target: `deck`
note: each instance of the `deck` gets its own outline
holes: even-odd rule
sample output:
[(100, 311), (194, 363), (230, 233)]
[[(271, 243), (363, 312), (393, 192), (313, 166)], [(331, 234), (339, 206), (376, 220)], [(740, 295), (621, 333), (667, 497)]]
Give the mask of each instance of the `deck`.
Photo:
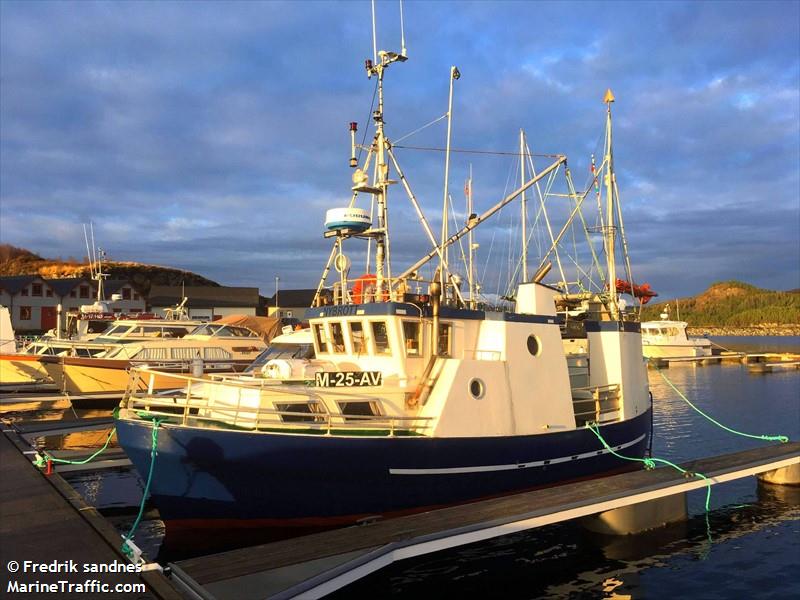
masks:
[(132, 593), (103, 593), (99, 591), (54, 593), (38, 593), (20, 594), (27, 597), (96, 598), (129, 597), (170, 600), (182, 600), (180, 596), (160, 571), (152, 570), (141, 573), (27, 573), (19, 572), (12, 574), (6, 568), (10, 560), (21, 564), (26, 560), (42, 563), (74, 560), (80, 571), (85, 563), (109, 565), (115, 562), (128, 562), (120, 552), (121, 538), (111, 525), (94, 509), (85, 504), (82, 498), (56, 472), (48, 478), (33, 466), (29, 457), (30, 449), (13, 429), (5, 427), (0, 438), (0, 563), (3, 574), (2, 589), (5, 593), (10, 580), (21, 584), (34, 582), (53, 583), (64, 581), (74, 584), (83, 584), (89, 579), (113, 586), (119, 584), (145, 584), (147, 591)]
[[(666, 467), (648, 471), (640, 470), (604, 478), (518, 494), (355, 527), (346, 528), (294, 539), (179, 562), (173, 565), (173, 578), (200, 597), (243, 600), (259, 598), (287, 599), (296, 597), (313, 598), (321, 597), (395, 561), (492, 538), (705, 487), (706, 483), (698, 477), (688, 478), (671, 468)], [(789, 442), (681, 464), (687, 471), (703, 473), (716, 484), (800, 463), (800, 442)]]

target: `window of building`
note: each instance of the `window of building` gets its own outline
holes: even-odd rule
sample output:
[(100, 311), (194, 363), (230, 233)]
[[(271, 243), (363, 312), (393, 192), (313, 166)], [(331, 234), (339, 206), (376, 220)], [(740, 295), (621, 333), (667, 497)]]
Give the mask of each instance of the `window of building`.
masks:
[(140, 300), (140, 296), (137, 292), (133, 292), (133, 300)]
[(452, 324), (439, 324), (438, 355), (448, 357), (452, 356)]
[(130, 300), (131, 298), (131, 292), (132, 290), (128, 287), (123, 287), (122, 290), (122, 299), (125, 300)]
[(79, 289), (79, 294), (80, 298), (89, 298), (90, 294), (89, 293), (89, 286), (83, 285), (81, 285)]
[(31, 294), (32, 296), (41, 297), (43, 294), (43, 288), (41, 283), (33, 283), (31, 287), (32, 289)]
[(29, 289), (26, 287), (25, 287), (20, 290), (20, 295), (22, 296), (26, 296), (26, 298), (29, 294)]
[(49, 288), (45, 291), (46, 298), (47, 297), (53, 297), (53, 290)]
[(343, 353), (345, 350), (343, 327), (341, 322), (330, 322), (332, 348), (334, 353)]
[(406, 352), (407, 356), (419, 356), (421, 344), (420, 339), (420, 323), (416, 321), (403, 321), (403, 331), (404, 335)]
[(376, 321), (372, 323), (372, 334), (375, 344), (375, 350), (378, 355), (390, 355), (391, 351), (389, 342), (387, 325), (385, 321)]
[(24, 321), (28, 321), (32, 319), (32, 308), (29, 306), (20, 306), (19, 309), (20, 320)]
[(74, 289), (70, 291), (69, 295), (71, 298), (75, 298), (77, 297), (76, 290), (75, 291)]
[(358, 322), (350, 322), (351, 337), (353, 348), (353, 352), (358, 355), (364, 354), (368, 354), (368, 348), (366, 342), (363, 326), (361, 322), (357, 321)]

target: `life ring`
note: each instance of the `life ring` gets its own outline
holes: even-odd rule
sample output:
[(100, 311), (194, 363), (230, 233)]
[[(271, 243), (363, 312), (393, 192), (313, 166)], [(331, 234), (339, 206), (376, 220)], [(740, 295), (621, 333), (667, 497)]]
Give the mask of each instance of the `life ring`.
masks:
[[(360, 304), (378, 301), (377, 294), (377, 279), (375, 274), (364, 274), (356, 279), (353, 285), (352, 294), (354, 303)], [(389, 297), (388, 291), (384, 289), (382, 296), (383, 301), (387, 301)]]

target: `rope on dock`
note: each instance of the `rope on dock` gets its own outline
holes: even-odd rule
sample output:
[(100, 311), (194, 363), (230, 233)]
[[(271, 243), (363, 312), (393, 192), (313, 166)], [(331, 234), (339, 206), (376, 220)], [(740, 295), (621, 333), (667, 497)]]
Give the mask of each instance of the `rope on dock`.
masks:
[[(152, 420), (152, 431), (151, 436), (152, 440), (151, 451), (151, 460), (148, 475), (137, 516), (129, 531), (122, 542), (121, 550), (131, 561), (136, 562), (134, 550), (129, 543), (131, 541), (144, 513), (145, 504), (148, 496), (154, 470), (157, 452), (158, 436), (159, 425), (166, 419), (159, 419), (151, 416)], [(140, 416), (145, 417), (141, 413)]]
[(78, 460), (63, 459), (54, 457), (44, 451), (42, 454), (37, 453), (34, 460), (34, 465), (40, 468), (45, 468), (48, 462), (53, 463), (80, 465), (86, 464), (106, 450), (112, 438), (116, 431), (113, 427), (109, 432), (104, 444), (99, 450), (84, 459)]
[(779, 441), (786, 444), (789, 440), (788, 436), (782, 435), (757, 435), (741, 432), (733, 429), (719, 422), (701, 410), (686, 397), (666, 376), (660, 368), (658, 372), (664, 380), (688, 405), (705, 418), (721, 428), (731, 433), (745, 437), (767, 441)]
[(643, 463), (647, 471), (656, 468), (656, 463), (661, 463), (677, 470), (687, 477), (698, 477), (702, 479), (706, 482), (707, 490), (705, 505), (705, 510), (707, 514), (710, 510), (711, 486), (711, 480), (703, 474), (698, 472), (691, 472), (675, 464), (668, 460), (655, 457), (644, 458), (632, 457), (620, 454), (609, 445), (600, 433), (600, 429), (598, 424), (594, 422), (590, 422), (586, 424), (586, 428), (593, 432), (608, 452), (621, 459)]

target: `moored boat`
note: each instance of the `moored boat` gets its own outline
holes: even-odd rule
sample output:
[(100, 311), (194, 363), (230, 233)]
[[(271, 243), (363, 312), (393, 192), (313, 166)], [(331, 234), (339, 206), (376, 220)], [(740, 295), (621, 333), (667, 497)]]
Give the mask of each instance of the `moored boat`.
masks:
[[(268, 340), (277, 332), (278, 319), (261, 318), (269, 323), (264, 338), (250, 328), (221, 321), (200, 324), (184, 335), (173, 337), (174, 324), (183, 322), (168, 321), (131, 325), (125, 334), (149, 332), (153, 334), (146, 338), (130, 339), (106, 347), (104, 351), (91, 356), (64, 355), (40, 358), (50, 377), (67, 393), (82, 395), (124, 393), (130, 381), (128, 370), (134, 366), (147, 366), (159, 372), (148, 381), (149, 390), (162, 390), (178, 386), (183, 383), (171, 377), (168, 373), (191, 373), (193, 369), (201, 368), (204, 373), (243, 371), (264, 349)], [(99, 339), (107, 343), (113, 338), (113, 328), (109, 335)], [(123, 329), (130, 324), (125, 323), (118, 326)]]
[[(150, 493), (168, 527), (264, 527), (288, 530), (351, 524), (367, 519), (403, 514), (600, 475), (632, 467), (601, 444), (598, 432), (614, 451), (633, 457), (645, 457), (650, 443), (652, 413), (638, 321), (622, 310), (612, 286), (577, 294), (543, 283), (546, 267), (517, 285), (512, 309), (493, 309), (464, 296), (447, 263), (446, 249), (541, 179), (565, 167), (563, 155), (481, 215), (471, 215), (463, 229), (436, 242), (422, 217), (433, 250), (395, 277), (390, 262), (387, 201), (391, 163), (415, 203), (385, 135), (383, 113), (383, 76), (390, 64), (407, 59), (401, 54), (382, 52), (366, 63), (369, 77), (377, 77), (380, 102), (373, 116), (376, 131), (363, 165), (353, 173), (353, 207), (359, 193), (375, 198), (377, 223), (349, 228), (338, 219), (325, 235), (335, 243), (318, 289), (322, 289), (332, 263), (339, 275), (332, 286), (334, 304), (313, 306), (307, 310), (315, 358), (281, 358), (242, 378), (200, 379), (181, 374), (180, 393), (157, 395), (137, 384), (130, 385), (116, 418), (118, 440), (143, 478), (152, 470)], [(615, 282), (615, 194), (612, 183), (610, 92), (607, 96), (607, 148), (601, 169), (607, 182), (608, 221), (604, 231), (608, 281)], [(367, 238), (374, 253), (375, 274), (349, 280), (344, 244)], [(424, 280), (418, 269), (434, 257), (440, 260), (434, 277)], [(151, 465), (154, 427), (158, 430), (156, 462)], [(132, 377), (147, 380), (153, 372), (132, 369)], [(371, 182), (366, 174), (372, 160), (377, 165)], [(425, 294), (407, 292), (415, 286), (427, 288)], [(580, 314), (567, 327), (563, 316)], [(458, 78), (458, 69), (451, 69), (451, 81)]]
[(661, 319), (657, 321), (646, 321), (641, 323), (643, 354), (646, 358), (693, 358), (713, 355), (711, 341), (705, 338), (693, 338), (688, 336), (687, 331), (688, 322), (669, 319), (669, 306), (661, 315)]

